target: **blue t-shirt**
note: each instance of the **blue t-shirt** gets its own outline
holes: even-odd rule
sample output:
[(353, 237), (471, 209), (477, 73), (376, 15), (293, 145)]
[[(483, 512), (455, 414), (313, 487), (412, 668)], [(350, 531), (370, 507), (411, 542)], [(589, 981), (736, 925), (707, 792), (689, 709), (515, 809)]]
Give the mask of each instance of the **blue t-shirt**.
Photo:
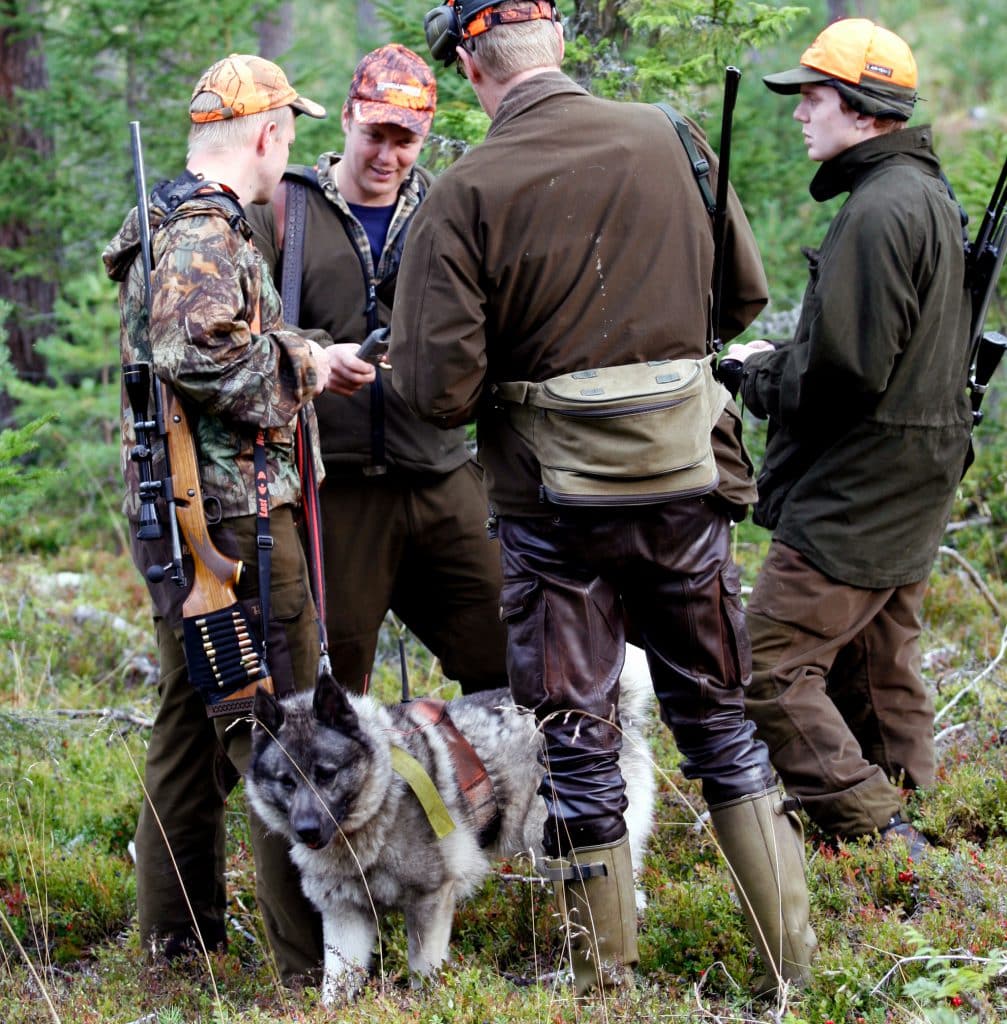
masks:
[(395, 203), (384, 206), (370, 206), (348, 203), (349, 209), (364, 229), (367, 236), (375, 269), (380, 259), (388, 232), (396, 207)]

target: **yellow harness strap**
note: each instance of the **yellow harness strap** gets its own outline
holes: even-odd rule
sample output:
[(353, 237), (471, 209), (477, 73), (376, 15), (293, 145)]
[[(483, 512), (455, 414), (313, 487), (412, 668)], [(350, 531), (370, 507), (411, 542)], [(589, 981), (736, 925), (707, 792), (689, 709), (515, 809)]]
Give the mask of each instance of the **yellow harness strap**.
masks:
[(394, 745), (391, 748), (391, 760), (393, 769), (410, 787), (424, 810), (438, 841), (451, 833), (456, 827), (443, 800), (429, 775), (420, 763), (402, 748)]

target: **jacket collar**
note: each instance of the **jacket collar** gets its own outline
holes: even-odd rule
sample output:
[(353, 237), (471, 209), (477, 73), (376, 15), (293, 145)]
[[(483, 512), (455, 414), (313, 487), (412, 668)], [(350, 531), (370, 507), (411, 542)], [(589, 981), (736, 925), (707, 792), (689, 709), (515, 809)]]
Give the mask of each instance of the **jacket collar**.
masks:
[[(339, 191), (336, 181), (335, 168), (342, 158), (341, 154), (334, 152), (321, 153), (316, 162), (316, 172), (320, 186), (329, 199), (347, 213), (349, 213), (348, 204)], [(429, 182), (418, 165), (414, 165), (400, 188), (397, 205), (411, 212), (418, 205)]]
[(584, 89), (559, 70), (550, 70), (526, 79), (507, 92), (501, 101), (487, 133), (487, 139), (500, 129), (505, 123), (546, 99), (556, 95), (564, 94), (589, 95)]
[(918, 164), (925, 173), (935, 176), (940, 175), (940, 164), (932, 148), (932, 129), (929, 124), (874, 137), (855, 145), (822, 164), (810, 183), (809, 190), (815, 201), (824, 202), (844, 192), (852, 191), (859, 181), (879, 166), (896, 157)]

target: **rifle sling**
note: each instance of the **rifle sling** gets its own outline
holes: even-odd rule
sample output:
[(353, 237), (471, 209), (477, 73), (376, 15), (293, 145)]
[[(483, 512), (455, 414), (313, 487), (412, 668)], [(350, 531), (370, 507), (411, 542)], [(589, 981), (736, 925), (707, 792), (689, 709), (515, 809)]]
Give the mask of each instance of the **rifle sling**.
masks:
[[(273, 197), (274, 221), (281, 261), (281, 295), (285, 322), (299, 326), (300, 303), (303, 272), (303, 254), (306, 225), (307, 186), (297, 179), (280, 180)], [(324, 558), (318, 488), (306, 414), (303, 408), (299, 414), (295, 436), (295, 452), (302, 490), (302, 504), (304, 513), (310, 583), (318, 614), (320, 651), (318, 675), (330, 672), (327, 637), (327, 617), (324, 578)]]
[(254, 447), (254, 456), (256, 487), (256, 532), (258, 575), (261, 620), (263, 661), (268, 670), (268, 642), (270, 617), (271, 553), (274, 543), (269, 526), (268, 472), (266, 459), (264, 430), (260, 428), (257, 432)]
[(663, 102), (655, 104), (670, 120), (689, 158), (698, 187), (707, 210), (711, 217), (716, 213), (717, 205), (710, 183), (710, 165), (708, 160), (700, 154), (691, 135), (688, 123), (684, 116), (668, 103)]

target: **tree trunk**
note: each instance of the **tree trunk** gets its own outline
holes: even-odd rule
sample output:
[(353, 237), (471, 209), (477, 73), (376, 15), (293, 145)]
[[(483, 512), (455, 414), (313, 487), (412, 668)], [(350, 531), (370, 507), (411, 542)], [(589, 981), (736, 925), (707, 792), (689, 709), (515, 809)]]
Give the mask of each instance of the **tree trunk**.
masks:
[(862, 7), (862, 0), (827, 0), (827, 21), (829, 24), (839, 19), (854, 16), (862, 16), (863, 12)]
[[(17, 174), (17, 186), (6, 186), (22, 201), (5, 206), (0, 214), (0, 298), (12, 303), (13, 309), (4, 326), (13, 364), (23, 379), (40, 380), (45, 376), (45, 364), (34, 348), (35, 341), (52, 332), (52, 314), (57, 291), (56, 274), (59, 252), (57, 229), (33, 218), (43, 203), (32, 201), (32, 190), (49, 188), (49, 179), (42, 169), (51, 165), (53, 153), (52, 139), (33, 120), (33, 106), (23, 93), (44, 92), (49, 85), (41, 34), (31, 26), (39, 25), (41, 17), (35, 0), (0, 0), (0, 160), (9, 175)], [(0, 397), (0, 424), (7, 421), (6, 399)]]
[[(275, 62), (281, 62), (280, 58), (290, 50), (294, 39), (294, 5), (292, 0), (286, 0), (275, 10), (264, 14), (256, 24), (259, 42), (259, 55)], [(290, 69), (284, 68), (288, 73)]]

